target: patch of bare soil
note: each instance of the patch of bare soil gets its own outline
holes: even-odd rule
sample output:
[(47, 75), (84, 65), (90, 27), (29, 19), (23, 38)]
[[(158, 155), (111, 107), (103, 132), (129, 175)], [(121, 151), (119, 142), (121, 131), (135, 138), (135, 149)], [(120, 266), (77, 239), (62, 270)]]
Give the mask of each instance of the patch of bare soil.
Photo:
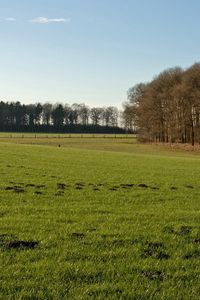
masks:
[(6, 249), (34, 249), (38, 246), (39, 242), (35, 241), (29, 241), (17, 240), (14, 240), (7, 242), (5, 246)]
[(152, 280), (156, 280), (160, 279), (158, 280), (163, 280), (163, 276), (164, 277), (161, 271), (157, 270), (144, 270), (146, 271), (142, 271), (141, 274), (142, 276), (148, 279)]
[(148, 242), (146, 246), (142, 251), (142, 258), (146, 258), (151, 257), (161, 260), (162, 259), (168, 259), (169, 257), (169, 255), (165, 252), (164, 245), (162, 243), (158, 242)]

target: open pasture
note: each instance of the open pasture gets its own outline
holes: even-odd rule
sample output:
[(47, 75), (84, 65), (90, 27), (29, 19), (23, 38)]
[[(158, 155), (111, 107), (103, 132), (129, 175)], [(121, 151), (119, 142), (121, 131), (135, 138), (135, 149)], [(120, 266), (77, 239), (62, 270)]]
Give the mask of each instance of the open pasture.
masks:
[(0, 186), (0, 218), (1, 282), (0, 299), (7, 299), (171, 299), (199, 299), (200, 289), (200, 174), (200, 156), (196, 154), (174, 151), (155, 145), (140, 145), (131, 137), (123, 138), (86, 138), (60, 139), (56, 137), (26, 138), (21, 137), (4, 139), (0, 137), (0, 165), (1, 169)]

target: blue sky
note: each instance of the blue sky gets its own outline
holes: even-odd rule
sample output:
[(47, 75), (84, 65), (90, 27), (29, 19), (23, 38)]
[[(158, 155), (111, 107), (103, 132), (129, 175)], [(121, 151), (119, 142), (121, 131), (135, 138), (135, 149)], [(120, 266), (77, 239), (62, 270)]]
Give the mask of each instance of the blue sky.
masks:
[(199, 15), (200, 9), (200, 0), (194, 0), (59, 0), (0, 0), (0, 94), (1, 100), (8, 101), (18, 100), (24, 103), (44, 101), (70, 103), (85, 103), (91, 106), (115, 105), (120, 107), (121, 103), (126, 100), (126, 93), (129, 87), (141, 81), (149, 81), (158, 73), (166, 68), (179, 65), (185, 68), (199, 60), (200, 50), (200, 41), (199, 37), (200, 21)]

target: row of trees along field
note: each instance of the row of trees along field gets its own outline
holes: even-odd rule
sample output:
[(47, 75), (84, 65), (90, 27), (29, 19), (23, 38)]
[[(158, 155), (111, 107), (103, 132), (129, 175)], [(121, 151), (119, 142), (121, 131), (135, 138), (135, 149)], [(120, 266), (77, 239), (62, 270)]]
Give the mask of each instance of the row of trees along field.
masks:
[(84, 104), (74, 104), (70, 106), (68, 105), (46, 103), (42, 104), (41, 103), (24, 105), (19, 102), (0, 102), (0, 131), (25, 131), (36, 132), (74, 132), (110, 133), (123, 133), (124, 129), (118, 127), (119, 117), (119, 113), (117, 108), (112, 106), (102, 108), (98, 107), (90, 108)]
[(168, 69), (164, 71), (157, 76), (150, 82), (137, 84), (128, 91), (128, 100), (124, 105), (123, 117), (126, 127), (131, 128), (136, 127), (141, 139), (152, 142), (168, 142), (172, 143), (176, 142), (189, 143), (193, 145), (196, 143), (200, 143), (200, 63), (196, 63), (189, 68), (184, 70), (179, 67)]

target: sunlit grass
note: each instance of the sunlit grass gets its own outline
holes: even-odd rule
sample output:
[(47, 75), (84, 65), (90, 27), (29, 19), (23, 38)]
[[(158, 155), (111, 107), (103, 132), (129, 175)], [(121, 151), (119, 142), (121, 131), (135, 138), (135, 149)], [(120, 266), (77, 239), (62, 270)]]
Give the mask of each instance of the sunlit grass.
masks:
[[(161, 149), (159, 146), (141, 145), (129, 140), (103, 141), (95, 140), (91, 142), (87, 138), (84, 143), (78, 140), (61, 142), (61, 148), (53, 138), (49, 141), (35, 138), (38, 145), (24, 145), (22, 139), (9, 139), (0, 143), (0, 155), (1, 177), (0, 181), (1, 221), (1, 272), (2, 276), (1, 299), (199, 299), (200, 289), (199, 280), (200, 272), (199, 268), (200, 248), (199, 204), (200, 196), (199, 171), (199, 156), (180, 152), (176, 153)], [(34, 248), (20, 246), (12, 247), (14, 241), (39, 242)], [(24, 143), (32, 143), (32, 138)]]

